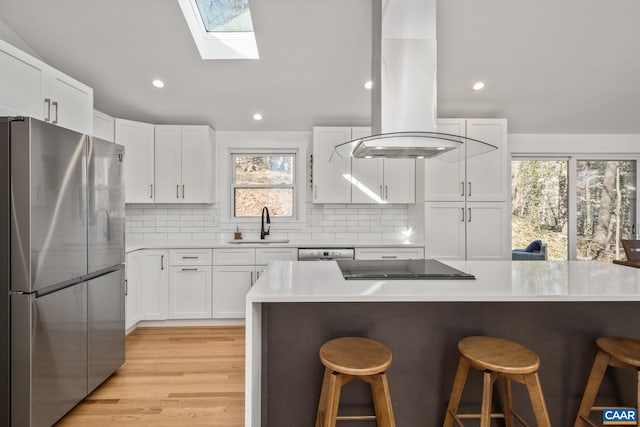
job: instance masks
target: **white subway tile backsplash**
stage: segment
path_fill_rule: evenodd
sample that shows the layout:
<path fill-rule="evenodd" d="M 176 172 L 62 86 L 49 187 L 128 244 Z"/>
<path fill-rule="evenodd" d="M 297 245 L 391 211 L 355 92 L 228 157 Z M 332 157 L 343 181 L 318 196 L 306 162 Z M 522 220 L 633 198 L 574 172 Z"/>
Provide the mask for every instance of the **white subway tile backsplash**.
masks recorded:
<path fill-rule="evenodd" d="M 271 237 L 322 242 L 350 243 L 359 242 L 401 241 L 405 239 L 402 233 L 407 227 L 407 207 L 403 205 L 354 205 L 336 204 L 316 205 L 309 203 L 306 207 L 307 215 L 303 221 L 284 222 L 273 221 L 271 225 Z M 215 205 L 199 205 L 161 204 L 155 205 L 134 204 L 126 206 L 126 227 L 127 239 L 133 241 L 156 240 L 231 240 L 238 224 L 245 238 L 258 238 L 260 230 L 259 219 L 254 223 L 237 223 L 232 220 L 221 220 L 219 207 Z"/>

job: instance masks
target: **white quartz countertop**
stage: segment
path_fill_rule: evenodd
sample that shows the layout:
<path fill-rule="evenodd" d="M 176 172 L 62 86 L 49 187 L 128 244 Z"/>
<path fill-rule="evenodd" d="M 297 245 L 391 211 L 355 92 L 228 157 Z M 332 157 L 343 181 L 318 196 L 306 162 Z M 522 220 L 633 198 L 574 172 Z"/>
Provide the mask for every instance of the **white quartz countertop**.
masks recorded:
<path fill-rule="evenodd" d="M 195 240 L 185 241 L 152 241 L 138 242 L 134 241 L 126 243 L 126 251 L 127 253 L 143 249 L 189 249 L 196 248 L 200 249 L 217 248 L 267 248 L 271 247 L 304 248 L 391 248 L 405 247 L 410 248 L 415 247 L 419 248 L 424 247 L 424 243 L 416 242 L 404 242 L 400 241 L 394 242 L 361 242 L 323 241 L 291 240 L 286 243 L 269 243 L 268 239 L 263 243 L 229 243 L 229 239 L 225 240 L 215 240 L 211 241 L 205 240 L 199 241 Z"/>
<path fill-rule="evenodd" d="M 558 301 L 640 301 L 640 269 L 592 261 L 446 261 L 448 265 L 476 276 L 476 280 L 345 280 L 335 261 L 277 261 L 270 265 L 247 295 L 248 303 L 279 302 L 419 302 L 458 301 L 462 302 L 539 301 L 549 302 Z"/>

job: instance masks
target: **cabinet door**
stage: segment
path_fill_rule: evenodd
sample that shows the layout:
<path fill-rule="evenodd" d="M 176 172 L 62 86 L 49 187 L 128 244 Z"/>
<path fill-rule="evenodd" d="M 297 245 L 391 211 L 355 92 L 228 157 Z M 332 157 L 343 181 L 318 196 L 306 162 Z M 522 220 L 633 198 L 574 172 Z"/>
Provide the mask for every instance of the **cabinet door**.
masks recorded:
<path fill-rule="evenodd" d="M 125 146 L 124 168 L 125 188 L 125 203 L 154 203 L 154 126 L 150 124 L 125 120 L 121 119 L 116 119 L 115 123 L 116 135 L 116 143 L 120 144 Z"/>
<path fill-rule="evenodd" d="M 466 220 L 467 228 L 466 232 L 467 242 L 466 248 L 467 260 L 502 260 L 509 259 L 510 250 L 507 236 L 508 224 L 507 208 L 505 203 L 495 202 L 469 202 L 466 208 Z"/>
<path fill-rule="evenodd" d="M 384 203 L 384 193 L 383 180 L 384 176 L 383 169 L 384 161 L 381 159 L 367 159 L 351 158 L 352 174 L 351 185 L 351 203 Z"/>
<path fill-rule="evenodd" d="M 425 202 L 425 258 L 431 258 L 457 260 L 465 260 L 465 229 L 466 211 L 464 202 Z"/>
<path fill-rule="evenodd" d="M 179 203 L 182 201 L 181 190 L 181 171 L 182 135 L 181 126 L 155 126 L 155 203 Z"/>
<path fill-rule="evenodd" d="M 163 320 L 167 318 L 168 310 L 168 255 L 167 251 L 161 250 L 145 250 L 140 252 L 139 259 L 138 280 L 140 284 L 140 320 Z"/>
<path fill-rule="evenodd" d="M 334 146 L 351 140 L 351 127 L 313 127 L 313 203 L 351 203 L 351 186 L 350 182 L 351 172 L 351 156 L 340 157 L 334 150 Z"/>
<path fill-rule="evenodd" d="M 466 189 L 465 176 L 465 147 L 461 146 L 459 149 L 453 150 L 431 159 L 424 159 L 425 171 L 425 201 L 464 201 Z M 437 122 L 438 132 L 461 136 L 466 136 L 466 119 L 439 119 Z"/>
<path fill-rule="evenodd" d="M 246 294 L 250 289 L 254 280 L 255 269 L 253 265 L 249 266 L 213 266 L 213 318 L 245 318 L 245 304 Z"/>
<path fill-rule="evenodd" d="M 415 203 L 415 160 L 411 159 L 384 159 L 384 172 L 383 193 L 385 203 Z"/>
<path fill-rule="evenodd" d="M 471 142 L 466 144 L 467 159 L 466 163 L 467 201 L 506 201 L 508 184 L 511 181 L 507 179 L 507 151 L 506 146 L 507 130 L 506 119 L 467 119 L 467 125 L 466 129 L 467 137 L 479 140 L 497 146 L 497 150 L 487 151 L 478 144 Z"/>
<path fill-rule="evenodd" d="M 50 68 L 48 72 L 48 79 L 47 83 L 48 91 L 48 98 L 50 98 L 52 103 L 51 110 L 51 122 L 59 125 L 82 133 L 93 134 L 93 90 L 87 86 L 56 70 Z"/>
<path fill-rule="evenodd" d="M 139 293 L 141 276 L 139 271 L 140 267 L 139 257 L 140 251 L 138 251 L 127 254 L 125 268 L 125 329 L 128 330 L 132 328 L 140 321 L 139 310 Z"/>
<path fill-rule="evenodd" d="M 212 274 L 211 267 L 207 266 L 198 266 L 186 267 L 170 267 L 169 290 L 169 307 L 168 318 L 173 319 L 206 318 L 210 318 L 212 313 Z"/>
<path fill-rule="evenodd" d="M 115 142 L 115 119 L 112 117 L 97 110 L 93 110 L 93 136 L 109 142 Z"/>
<path fill-rule="evenodd" d="M 28 116 L 43 120 L 46 107 L 42 90 L 46 65 L 0 39 L 0 70 L 2 70 L 2 77 L 0 81 L 0 115 L 21 115 Z"/>
<path fill-rule="evenodd" d="M 182 201 L 186 203 L 213 203 L 213 195 L 214 177 L 212 172 L 216 169 L 213 163 L 213 152 L 214 148 L 211 136 L 211 129 L 206 126 L 182 126 L 182 194 Z"/>

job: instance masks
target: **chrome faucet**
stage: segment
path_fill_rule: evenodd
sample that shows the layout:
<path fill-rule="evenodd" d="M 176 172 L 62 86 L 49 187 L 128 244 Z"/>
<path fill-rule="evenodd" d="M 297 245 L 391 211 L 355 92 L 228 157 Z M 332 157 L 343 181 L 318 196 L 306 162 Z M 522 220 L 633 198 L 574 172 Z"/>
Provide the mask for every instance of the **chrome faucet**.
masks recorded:
<path fill-rule="evenodd" d="M 264 240 L 266 236 L 270 234 L 270 227 L 268 227 L 265 232 L 265 212 L 266 214 L 266 224 L 270 224 L 270 218 L 268 209 L 265 205 L 262 210 L 261 221 L 261 230 L 260 239 Z"/>

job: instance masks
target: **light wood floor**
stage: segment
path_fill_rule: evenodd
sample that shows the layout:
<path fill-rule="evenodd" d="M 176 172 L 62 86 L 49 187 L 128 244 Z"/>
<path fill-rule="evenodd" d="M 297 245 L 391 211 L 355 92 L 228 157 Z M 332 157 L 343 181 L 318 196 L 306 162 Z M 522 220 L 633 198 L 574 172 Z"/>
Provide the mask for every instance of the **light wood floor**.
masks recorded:
<path fill-rule="evenodd" d="M 197 328 L 138 328 L 126 338 L 126 363 L 111 377 L 59 422 L 56 426 L 62 427 L 80 426 L 84 427 L 159 426 L 180 427 L 184 426 L 241 427 L 244 423 L 244 327 L 201 327 Z"/>

